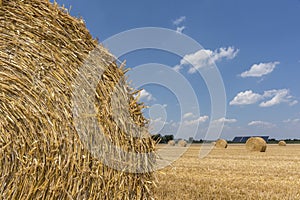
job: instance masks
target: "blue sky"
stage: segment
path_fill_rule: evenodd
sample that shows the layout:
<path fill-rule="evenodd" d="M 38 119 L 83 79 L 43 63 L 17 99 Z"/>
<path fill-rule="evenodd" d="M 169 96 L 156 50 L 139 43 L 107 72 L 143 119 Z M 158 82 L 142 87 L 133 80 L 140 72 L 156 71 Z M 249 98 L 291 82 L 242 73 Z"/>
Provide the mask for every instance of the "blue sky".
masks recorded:
<path fill-rule="evenodd" d="M 205 48 L 201 51 L 188 54 L 184 58 L 196 67 L 201 68 L 201 63 L 210 59 L 214 61 L 219 70 L 223 80 L 226 92 L 227 113 L 225 118 L 218 120 L 225 123 L 220 137 L 231 139 L 237 135 L 269 135 L 273 138 L 300 138 L 300 50 L 300 0 L 276 1 L 260 1 L 256 0 L 248 1 L 219 0 L 165 1 L 158 0 L 146 1 L 105 1 L 91 0 L 87 1 L 69 0 L 57 0 L 59 4 L 71 9 L 71 15 L 83 18 L 93 37 L 98 38 L 100 42 L 118 33 L 131 29 L 145 27 L 160 27 L 174 30 L 193 38 Z M 171 134 L 176 132 L 180 123 L 186 126 L 186 132 L 180 136 L 185 137 L 193 136 L 199 139 L 204 137 L 211 118 L 210 95 L 203 79 L 199 74 L 193 72 L 190 66 L 182 64 L 182 58 L 172 54 L 155 50 L 147 49 L 147 50 L 132 52 L 119 58 L 122 60 L 127 59 L 127 66 L 131 68 L 148 63 L 161 63 L 179 71 L 191 84 L 197 96 L 200 107 L 200 115 L 191 112 L 183 113 L 178 112 L 178 101 L 175 95 L 166 88 L 156 85 L 145 85 L 140 99 L 151 108 L 145 111 L 145 115 L 153 119 L 152 128 L 152 133 Z M 199 123 L 199 128 L 196 136 L 189 133 L 189 126 L 194 123 Z M 212 55 L 209 59 L 206 55 Z"/>

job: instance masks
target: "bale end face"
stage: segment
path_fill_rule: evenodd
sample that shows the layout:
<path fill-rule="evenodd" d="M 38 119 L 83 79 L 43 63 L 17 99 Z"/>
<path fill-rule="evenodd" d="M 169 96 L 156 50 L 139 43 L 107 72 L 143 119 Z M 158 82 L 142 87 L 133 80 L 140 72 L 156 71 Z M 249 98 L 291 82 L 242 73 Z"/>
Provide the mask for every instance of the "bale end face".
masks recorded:
<path fill-rule="evenodd" d="M 215 142 L 215 146 L 218 148 L 227 148 L 228 146 L 227 141 L 223 139 L 220 139 Z"/>
<path fill-rule="evenodd" d="M 267 148 L 267 144 L 265 140 L 260 137 L 252 137 L 248 139 L 246 143 L 246 149 L 250 151 L 252 151 L 265 152 Z"/>

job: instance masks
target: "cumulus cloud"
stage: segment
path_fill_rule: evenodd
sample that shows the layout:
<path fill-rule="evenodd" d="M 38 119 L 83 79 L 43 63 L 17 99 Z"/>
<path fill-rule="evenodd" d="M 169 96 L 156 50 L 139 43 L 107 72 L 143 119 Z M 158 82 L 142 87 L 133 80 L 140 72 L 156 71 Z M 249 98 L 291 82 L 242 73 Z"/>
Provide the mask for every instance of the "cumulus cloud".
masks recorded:
<path fill-rule="evenodd" d="M 251 90 L 249 90 L 242 92 L 238 93 L 230 103 L 230 105 L 247 105 L 256 103 L 262 99 L 263 99 L 262 95 L 255 93 Z"/>
<path fill-rule="evenodd" d="M 156 134 L 163 130 L 163 128 L 169 123 L 166 120 L 160 117 L 159 118 L 151 119 L 150 118 L 149 130 L 151 134 Z"/>
<path fill-rule="evenodd" d="M 209 118 L 209 117 L 205 115 L 206 116 L 201 116 L 195 119 L 184 120 L 183 123 L 183 125 L 187 126 L 191 125 L 195 125 L 199 123 L 203 123 L 207 121 Z"/>
<path fill-rule="evenodd" d="M 271 128 L 276 127 L 276 125 L 272 123 L 263 121 L 252 121 L 248 123 L 248 126 L 253 126 L 267 128 Z"/>
<path fill-rule="evenodd" d="M 240 50 L 233 48 L 235 47 L 228 47 L 226 48 L 220 48 L 213 51 L 208 49 L 202 49 L 194 53 L 185 55 L 183 59 L 181 59 L 180 64 L 175 66 L 174 70 L 178 71 L 184 67 L 182 66 L 190 66 L 189 73 L 196 73 L 197 70 L 206 66 L 209 66 L 214 63 L 220 61 L 225 58 L 227 59 L 231 59 L 235 58 L 239 51 Z"/>
<path fill-rule="evenodd" d="M 186 17 L 184 16 L 182 16 L 173 21 L 173 25 L 177 26 L 176 27 L 176 32 L 180 34 L 184 31 L 186 27 L 184 25 L 180 25 L 186 20 Z"/>
<path fill-rule="evenodd" d="M 155 99 L 152 94 L 147 91 L 144 89 L 142 90 L 141 91 L 139 95 L 140 99 L 143 100 L 152 101 L 150 100 L 155 100 Z"/>
<path fill-rule="evenodd" d="M 173 24 L 177 26 L 182 23 L 182 22 L 186 20 L 186 16 L 182 16 L 173 21 Z"/>
<path fill-rule="evenodd" d="M 241 76 L 241 77 L 245 78 L 246 77 L 261 77 L 270 73 L 275 69 L 276 65 L 280 64 L 280 62 L 276 61 L 277 62 L 261 63 L 252 65 L 250 69 L 249 70 L 242 73 Z"/>
<path fill-rule="evenodd" d="M 238 121 L 235 119 L 231 119 L 223 117 L 223 118 L 218 119 L 213 122 L 222 123 L 234 123 Z"/>
<path fill-rule="evenodd" d="M 185 113 L 183 116 L 183 119 L 190 118 L 190 117 L 194 117 L 194 114 L 190 112 L 187 112 L 189 113 Z"/>
<path fill-rule="evenodd" d="M 176 32 L 181 34 L 185 29 L 187 27 L 183 26 L 178 27 L 176 28 Z"/>
<path fill-rule="evenodd" d="M 282 89 L 280 90 L 273 90 L 265 91 L 263 96 L 266 98 L 269 97 L 271 97 L 271 99 L 260 103 L 260 106 L 263 107 L 268 107 L 276 105 L 282 103 L 286 103 L 292 106 L 298 103 L 298 101 L 297 100 L 293 100 L 293 95 L 292 97 L 289 93 L 291 92 L 287 89 Z"/>
<path fill-rule="evenodd" d="M 182 66 L 181 65 L 177 65 L 173 67 L 173 71 L 174 69 L 177 73 L 178 72 L 182 69 Z"/>
<path fill-rule="evenodd" d="M 232 119 L 223 117 L 212 121 L 212 128 L 214 128 L 218 127 L 223 126 L 223 128 L 228 128 L 226 129 L 230 128 L 229 124 L 232 124 L 237 122 L 237 120 L 236 119 Z"/>
<path fill-rule="evenodd" d="M 251 90 L 249 90 L 242 92 L 238 93 L 234 98 L 229 104 L 232 105 L 245 105 L 254 104 L 260 101 L 264 101 L 259 104 L 260 107 L 269 107 L 282 103 L 286 103 L 291 106 L 292 106 L 298 103 L 298 101 L 293 99 L 295 98 L 294 97 L 290 95 L 290 91 L 287 89 L 281 89 L 277 90 L 270 90 L 266 91 L 262 94 L 255 93 Z"/>

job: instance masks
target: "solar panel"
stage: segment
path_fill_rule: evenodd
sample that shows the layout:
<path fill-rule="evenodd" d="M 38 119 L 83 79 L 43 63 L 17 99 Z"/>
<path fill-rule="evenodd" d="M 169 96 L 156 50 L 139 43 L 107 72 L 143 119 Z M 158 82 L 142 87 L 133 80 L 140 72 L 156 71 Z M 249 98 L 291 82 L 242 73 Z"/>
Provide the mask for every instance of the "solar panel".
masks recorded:
<path fill-rule="evenodd" d="M 268 142 L 269 136 L 261 136 L 261 138 L 262 138 L 267 142 Z"/>
<path fill-rule="evenodd" d="M 268 142 L 269 136 L 237 136 L 231 141 L 234 143 L 246 143 L 247 140 L 252 137 L 260 137 L 266 141 L 267 142 Z"/>
<path fill-rule="evenodd" d="M 240 143 L 243 137 L 237 136 L 239 137 L 235 137 L 232 142 L 239 143 Z"/>

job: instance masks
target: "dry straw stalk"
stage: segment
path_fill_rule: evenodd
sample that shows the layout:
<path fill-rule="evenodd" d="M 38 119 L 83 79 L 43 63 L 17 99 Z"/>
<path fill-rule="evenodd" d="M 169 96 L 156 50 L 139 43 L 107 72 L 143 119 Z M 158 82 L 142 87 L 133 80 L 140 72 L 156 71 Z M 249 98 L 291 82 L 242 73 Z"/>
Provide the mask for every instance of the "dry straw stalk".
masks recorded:
<path fill-rule="evenodd" d="M 0 0 L 0 48 L 0 179 L 0 191 L 2 199 L 131 199 L 149 199 L 153 196 L 151 192 L 154 185 L 154 176 L 153 172 L 137 173 L 130 173 L 113 169 L 105 165 L 96 157 L 88 151 L 81 141 L 74 126 L 71 97 L 75 79 L 80 68 L 88 57 L 91 51 L 96 50 L 100 56 L 96 64 L 105 71 L 99 83 L 95 95 L 98 121 L 109 141 L 127 151 L 138 153 L 154 151 L 155 143 L 151 138 L 138 138 L 131 134 L 131 129 L 122 129 L 113 121 L 112 116 L 111 96 L 115 86 L 122 82 L 118 95 L 125 96 L 129 99 L 129 113 L 135 124 L 141 127 L 147 127 L 147 121 L 140 112 L 143 107 L 134 97 L 134 92 L 126 83 L 124 69 L 118 67 L 113 56 L 104 48 L 98 45 L 97 41 L 93 39 L 82 20 L 71 17 L 65 9 L 59 7 L 56 3 L 52 4 L 47 0 L 4 0 Z M 109 153 L 110 149 L 103 145 L 102 149 Z M 151 168 L 154 163 L 149 162 L 147 167 Z M 125 105 L 119 105 L 121 109 Z"/>

